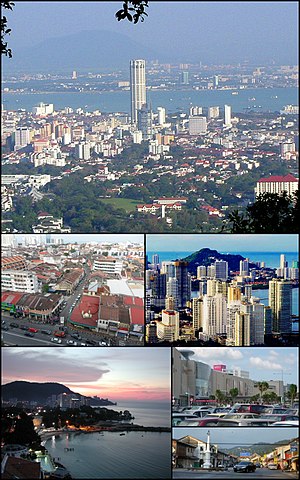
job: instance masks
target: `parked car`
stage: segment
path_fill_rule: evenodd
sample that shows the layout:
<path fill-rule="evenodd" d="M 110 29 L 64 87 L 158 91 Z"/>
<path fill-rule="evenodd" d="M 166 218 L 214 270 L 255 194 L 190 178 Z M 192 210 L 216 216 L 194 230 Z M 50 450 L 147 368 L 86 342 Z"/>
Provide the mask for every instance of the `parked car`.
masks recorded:
<path fill-rule="evenodd" d="M 50 338 L 51 342 L 58 343 L 62 343 L 62 342 L 61 338 L 53 337 Z"/>
<path fill-rule="evenodd" d="M 2 325 L 1 329 L 5 331 L 8 331 L 9 329 L 7 325 Z"/>
<path fill-rule="evenodd" d="M 54 334 L 55 337 L 60 337 L 62 338 L 66 336 L 65 332 L 61 331 L 55 331 Z"/>
<path fill-rule="evenodd" d="M 24 325 L 20 325 L 20 329 L 22 330 L 26 330 L 27 331 L 28 330 L 28 326 Z"/>
<path fill-rule="evenodd" d="M 274 407 L 274 406 L 267 409 L 266 409 L 265 413 L 267 414 L 282 415 L 286 413 L 287 412 L 287 408 L 281 407 Z"/>
<path fill-rule="evenodd" d="M 18 328 L 20 326 L 16 323 L 10 323 L 10 327 L 14 328 Z"/>
<path fill-rule="evenodd" d="M 24 333 L 25 336 L 30 337 L 34 337 L 35 336 L 34 333 L 27 331 Z"/>
<path fill-rule="evenodd" d="M 221 418 L 226 419 L 248 419 L 261 418 L 258 414 L 254 413 L 230 413 L 226 414 Z"/>
<path fill-rule="evenodd" d="M 219 424 L 221 418 L 216 416 L 217 417 L 211 417 L 207 416 L 198 421 L 198 426 L 204 426 L 202 427 L 210 426 L 214 426 Z"/>
<path fill-rule="evenodd" d="M 289 420 L 276 422 L 272 423 L 271 427 L 272 426 L 299 426 L 299 419 L 297 420 Z"/>
<path fill-rule="evenodd" d="M 52 333 L 52 331 L 50 330 L 43 330 L 45 329 L 41 330 L 41 332 L 40 333 L 48 335 L 51 335 Z"/>
<path fill-rule="evenodd" d="M 230 413 L 254 413 L 261 414 L 266 412 L 270 407 L 269 405 L 251 404 L 243 403 L 245 404 L 239 403 L 235 403 L 229 412 Z"/>
<path fill-rule="evenodd" d="M 255 472 L 256 468 L 256 467 L 252 462 L 248 461 L 241 461 L 233 467 L 234 472 Z"/>
<path fill-rule="evenodd" d="M 31 327 L 30 328 L 29 326 L 28 331 L 32 333 L 37 333 L 38 331 L 38 329 Z"/>

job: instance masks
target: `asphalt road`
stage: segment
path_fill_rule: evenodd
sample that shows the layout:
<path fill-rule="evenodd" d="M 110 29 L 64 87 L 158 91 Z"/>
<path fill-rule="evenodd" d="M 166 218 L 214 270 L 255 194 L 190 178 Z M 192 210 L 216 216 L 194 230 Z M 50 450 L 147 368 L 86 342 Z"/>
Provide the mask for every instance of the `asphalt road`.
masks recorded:
<path fill-rule="evenodd" d="M 299 477 L 296 473 L 286 472 L 279 470 L 270 470 L 266 468 L 258 468 L 255 472 L 251 473 L 240 473 L 234 472 L 232 468 L 227 471 L 222 471 L 188 470 L 180 468 L 173 470 L 172 478 L 177 479 L 200 479 L 198 480 L 206 479 L 221 479 L 225 478 L 234 480 L 237 479 L 245 479 L 249 480 L 256 479 L 270 479 L 275 480 L 288 479 L 293 480 Z"/>

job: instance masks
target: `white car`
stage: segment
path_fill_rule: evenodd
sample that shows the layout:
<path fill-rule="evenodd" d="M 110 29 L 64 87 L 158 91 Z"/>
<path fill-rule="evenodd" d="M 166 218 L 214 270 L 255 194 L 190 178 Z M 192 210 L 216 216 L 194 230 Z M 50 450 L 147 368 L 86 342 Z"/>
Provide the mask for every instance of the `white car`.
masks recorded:
<path fill-rule="evenodd" d="M 299 420 L 288 420 L 284 421 L 281 421 L 272 423 L 271 426 L 299 426 Z"/>
<path fill-rule="evenodd" d="M 267 466 L 268 469 L 277 470 L 277 464 L 271 463 L 270 462 Z"/>
<path fill-rule="evenodd" d="M 51 342 L 58 343 L 62 343 L 62 342 L 61 338 L 53 337 L 49 340 L 51 340 Z"/>

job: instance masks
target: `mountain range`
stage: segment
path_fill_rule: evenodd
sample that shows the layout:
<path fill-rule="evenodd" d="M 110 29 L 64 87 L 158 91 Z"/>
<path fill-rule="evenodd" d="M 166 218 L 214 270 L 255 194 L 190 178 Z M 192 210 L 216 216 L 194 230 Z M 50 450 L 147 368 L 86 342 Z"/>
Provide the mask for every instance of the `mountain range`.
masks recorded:
<path fill-rule="evenodd" d="M 291 441 L 289 440 L 281 440 L 277 442 L 268 443 L 262 442 L 248 446 L 239 447 L 235 447 L 228 449 L 222 449 L 229 453 L 233 455 L 240 456 L 241 451 L 242 452 L 250 452 L 250 454 L 254 454 L 255 453 L 259 455 L 262 455 L 267 454 L 274 450 L 278 444 L 283 444 L 283 445 L 287 444 Z"/>
<path fill-rule="evenodd" d="M 19 401 L 33 401 L 44 404 L 51 395 L 58 395 L 62 393 L 71 394 L 75 396 L 81 395 L 71 390 L 63 384 L 51 382 L 44 383 L 21 381 L 15 381 L 4 385 L 2 385 L 2 400 L 7 401 L 10 399 L 15 398 Z M 97 398 L 93 397 L 93 405 L 113 405 L 114 403 L 106 399 Z M 90 396 L 85 398 L 91 398 Z"/>
<path fill-rule="evenodd" d="M 94 30 L 90 31 L 84 31 L 50 39 L 45 40 L 32 47 L 21 48 L 13 50 L 13 59 L 3 59 L 4 72 L 9 73 L 15 71 L 45 71 L 54 73 L 64 73 L 68 71 L 81 70 L 95 72 L 107 71 L 111 69 L 124 68 L 129 68 L 129 60 L 134 59 L 141 58 L 146 60 L 158 58 L 159 52 L 155 51 L 152 47 L 136 42 L 126 35 L 109 31 L 101 30 Z"/>

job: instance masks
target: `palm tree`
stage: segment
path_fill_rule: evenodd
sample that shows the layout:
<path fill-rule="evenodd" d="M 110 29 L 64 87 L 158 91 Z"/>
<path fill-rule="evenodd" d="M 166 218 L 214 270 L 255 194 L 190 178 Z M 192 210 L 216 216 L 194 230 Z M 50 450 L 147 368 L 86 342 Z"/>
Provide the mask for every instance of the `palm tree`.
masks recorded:
<path fill-rule="evenodd" d="M 257 384 L 255 386 L 259 389 L 260 395 L 260 403 L 262 403 L 262 396 L 263 392 L 267 391 L 269 388 L 269 384 L 265 381 L 261 381 L 263 382 L 257 382 Z"/>
<path fill-rule="evenodd" d="M 215 395 L 216 398 L 218 403 L 220 404 L 224 402 L 225 396 L 221 390 L 216 390 Z"/>
<path fill-rule="evenodd" d="M 297 394 L 297 386 L 295 384 L 291 384 L 287 393 L 287 397 L 290 399 L 291 403 L 291 407 L 293 407 L 294 400 Z"/>
<path fill-rule="evenodd" d="M 238 388 L 233 388 L 231 389 L 230 389 L 229 393 L 233 404 L 234 402 L 235 404 L 235 400 L 238 395 L 239 395 L 239 391 Z"/>

